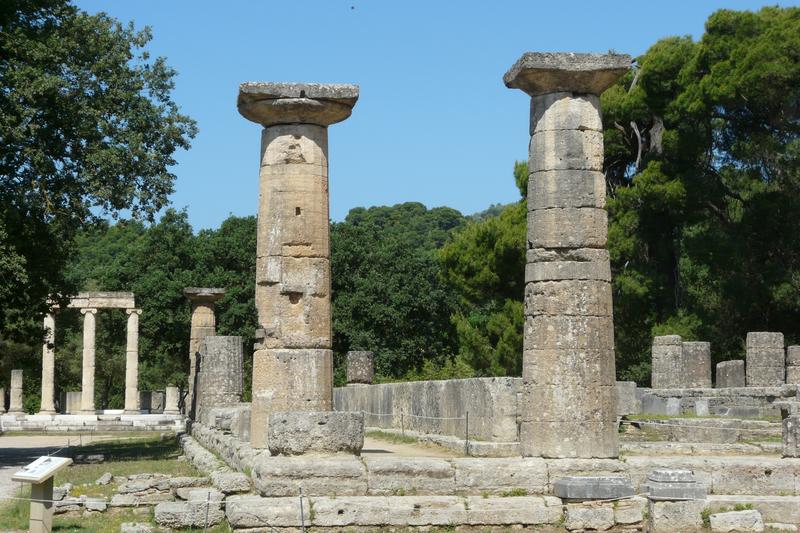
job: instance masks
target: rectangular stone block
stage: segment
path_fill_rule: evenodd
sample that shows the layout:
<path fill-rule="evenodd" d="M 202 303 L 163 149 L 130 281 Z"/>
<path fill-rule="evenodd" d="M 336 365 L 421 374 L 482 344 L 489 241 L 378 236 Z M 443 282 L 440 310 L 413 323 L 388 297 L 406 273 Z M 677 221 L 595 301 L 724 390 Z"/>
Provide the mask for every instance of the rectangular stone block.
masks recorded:
<path fill-rule="evenodd" d="M 746 363 L 746 379 L 747 387 L 776 387 L 785 384 L 785 368 L 782 366 L 759 366 L 753 365 Z"/>
<path fill-rule="evenodd" d="M 6 409 L 6 407 L 5 388 L 0 387 L 0 414 L 5 413 Z"/>
<path fill-rule="evenodd" d="M 543 95 L 531 99 L 530 118 L 530 135 L 540 132 L 557 130 L 594 130 L 599 131 L 603 130 L 599 96 L 591 94 L 578 94 L 567 92 L 557 92 Z"/>
<path fill-rule="evenodd" d="M 605 500 L 622 498 L 634 495 L 634 489 L 629 479 L 622 476 L 573 476 L 556 479 L 553 485 L 553 492 L 556 497 L 573 502 L 592 500 Z"/>
<path fill-rule="evenodd" d="M 544 460 L 540 458 L 525 458 L 513 457 L 507 458 L 478 459 L 474 458 L 456 458 L 451 461 L 455 469 L 455 492 L 466 494 L 500 494 L 515 489 L 523 489 L 529 494 L 544 494 L 548 492 L 548 477 L 547 466 Z"/>
<path fill-rule="evenodd" d="M 257 284 L 255 290 L 260 323 L 265 333 L 262 348 L 313 348 L 326 349 L 331 347 L 330 296 L 318 296 L 284 291 L 280 284 Z"/>
<path fill-rule="evenodd" d="M 527 233 L 530 246 L 537 248 L 602 248 L 606 246 L 608 231 L 607 212 L 603 209 L 591 207 L 579 207 L 577 208 L 560 208 L 538 209 L 529 211 L 527 219 L 528 226 Z"/>
<path fill-rule="evenodd" d="M 528 210 L 534 210 L 552 208 L 578 208 L 583 207 L 604 208 L 606 199 L 606 185 L 604 173 L 597 171 L 567 170 L 552 170 L 548 171 L 537 172 L 530 174 L 528 184 Z"/>
<path fill-rule="evenodd" d="M 682 346 L 683 370 L 682 374 L 683 378 L 683 387 L 688 388 L 709 388 L 712 386 L 711 373 L 711 350 L 710 343 L 706 342 L 683 342 Z"/>
<path fill-rule="evenodd" d="M 782 424 L 782 456 L 789 458 L 800 458 L 800 415 L 792 415 L 783 419 Z"/>
<path fill-rule="evenodd" d="M 520 437 L 520 445 L 523 456 L 554 458 L 613 458 L 619 455 L 616 421 L 611 422 L 607 420 L 591 421 L 565 420 L 567 421 L 544 422 L 522 421 Z"/>
<path fill-rule="evenodd" d="M 562 281 L 531 282 L 526 284 L 525 299 L 525 315 L 568 315 L 591 316 L 611 316 L 613 312 L 611 284 L 607 281 L 593 280 L 566 280 Z"/>
<path fill-rule="evenodd" d="M 345 455 L 331 456 L 270 457 L 262 454 L 254 458 L 253 473 L 254 488 L 264 497 L 299 496 L 301 486 L 305 496 L 322 496 L 334 494 L 341 496 L 367 495 L 367 477 L 364 465 L 357 457 Z"/>
<path fill-rule="evenodd" d="M 703 523 L 701 514 L 705 506 L 705 500 L 675 501 L 654 501 L 650 500 L 648 506 L 648 533 L 669 533 L 702 531 Z"/>
<path fill-rule="evenodd" d="M 800 384 L 800 365 L 795 366 L 786 366 L 786 373 L 785 380 L 787 384 Z"/>
<path fill-rule="evenodd" d="M 783 334 L 778 332 L 747 332 L 746 343 L 747 348 L 764 347 L 772 348 L 777 347 L 783 349 L 785 345 Z"/>
<path fill-rule="evenodd" d="M 194 393 L 195 411 L 195 420 L 204 420 L 205 411 L 211 408 L 236 406 L 242 400 L 243 388 L 243 342 L 241 337 L 235 336 L 207 336 L 200 342 L 199 363 L 199 370 L 197 378 L 197 387 Z"/>
<path fill-rule="evenodd" d="M 10 389 L 9 408 L 8 410 L 9 414 L 23 414 L 23 370 L 19 369 L 15 369 L 11 371 Z"/>
<path fill-rule="evenodd" d="M 252 408 L 251 415 L 251 445 L 255 448 L 265 448 L 269 415 L 275 412 L 302 411 L 332 411 L 332 351 L 315 349 L 290 349 L 280 350 L 264 349 L 255 351 L 253 358 Z"/>
<path fill-rule="evenodd" d="M 541 350 L 560 349 L 583 350 L 613 349 L 614 343 L 613 321 L 611 317 L 589 316 L 542 316 L 526 316 L 524 334 L 526 350 Z"/>
<path fill-rule="evenodd" d="M 528 168 L 529 172 L 535 172 L 551 170 L 585 170 L 602 171 L 603 161 L 603 132 L 596 130 L 547 130 L 532 134 L 529 149 L 529 159 Z"/>
<path fill-rule="evenodd" d="M 786 355 L 786 366 L 800 366 L 800 346 L 797 345 L 787 346 Z"/>
<path fill-rule="evenodd" d="M 666 336 L 654 336 L 651 353 L 652 359 L 652 364 L 651 384 L 653 389 L 674 388 L 681 388 L 682 358 L 682 338 L 677 335 L 670 335 Z"/>
<path fill-rule="evenodd" d="M 422 494 L 438 494 L 443 495 L 452 494 L 455 489 L 455 470 L 448 460 L 435 458 L 415 457 L 393 457 L 367 456 L 363 459 L 366 467 L 368 479 L 368 493 L 373 495 Z"/>
<path fill-rule="evenodd" d="M 617 416 L 622 416 L 641 413 L 642 409 L 641 404 L 641 400 L 637 398 L 637 384 L 633 381 L 616 381 L 617 401 Z"/>
<path fill-rule="evenodd" d="M 742 360 L 732 360 L 718 363 L 716 367 L 716 388 L 724 388 L 745 387 L 745 362 Z"/>
<path fill-rule="evenodd" d="M 584 280 L 610 282 L 611 278 L 610 265 L 608 262 L 603 261 L 599 262 L 548 262 L 526 263 L 525 278 L 526 283 L 535 282 L 560 281 L 571 280 Z"/>

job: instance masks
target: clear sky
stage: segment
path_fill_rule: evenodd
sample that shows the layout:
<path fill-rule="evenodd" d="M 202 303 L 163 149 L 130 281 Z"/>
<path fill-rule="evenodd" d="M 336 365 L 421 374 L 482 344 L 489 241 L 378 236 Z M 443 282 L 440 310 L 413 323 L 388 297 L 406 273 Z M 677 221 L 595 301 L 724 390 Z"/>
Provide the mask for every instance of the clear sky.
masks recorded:
<path fill-rule="evenodd" d="M 430 207 L 447 205 L 467 214 L 519 198 L 512 177 L 513 161 L 527 159 L 529 98 L 521 92 L 504 88 L 502 76 L 524 51 L 622 52 L 637 56 L 663 36 L 688 35 L 700 38 L 707 15 L 720 8 L 757 10 L 764 3 L 744 0 L 600 1 L 423 1 L 353 0 L 251 1 L 152 0 L 122 1 L 76 0 L 79 7 L 91 13 L 104 11 L 123 21 L 134 21 L 136 27 L 151 26 L 155 37 L 148 48 L 153 56 L 162 55 L 178 73 L 174 98 L 183 112 L 197 120 L 200 131 L 189 151 L 177 153 L 175 193 L 171 197 L 174 207 L 187 208 L 194 230 L 217 227 L 228 215 L 252 215 L 257 209 L 260 127 L 239 116 L 235 105 L 239 82 L 250 81 L 291 81 L 359 84 L 361 95 L 350 119 L 329 128 L 331 218 L 341 221 L 352 207 L 419 201 Z"/>

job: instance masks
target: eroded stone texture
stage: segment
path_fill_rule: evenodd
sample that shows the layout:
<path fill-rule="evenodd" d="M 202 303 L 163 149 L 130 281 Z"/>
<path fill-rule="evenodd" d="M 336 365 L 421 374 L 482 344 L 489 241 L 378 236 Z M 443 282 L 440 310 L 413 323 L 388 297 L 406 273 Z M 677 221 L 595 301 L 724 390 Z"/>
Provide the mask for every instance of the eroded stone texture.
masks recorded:
<path fill-rule="evenodd" d="M 192 308 L 189 349 L 190 369 L 188 383 L 188 392 L 185 405 L 189 406 L 193 405 L 194 390 L 196 381 L 197 359 L 201 342 L 205 337 L 216 335 L 216 327 L 214 307 L 216 302 L 224 296 L 225 290 L 221 288 L 210 288 L 188 287 L 183 290 L 184 295 L 191 301 Z"/>
<path fill-rule="evenodd" d="M 95 342 L 96 320 L 97 308 L 84 308 L 79 311 L 84 315 L 83 330 L 82 367 L 82 386 L 81 411 L 85 413 L 95 413 L 94 391 L 95 377 Z"/>
<path fill-rule="evenodd" d="M 327 411 L 317 412 L 301 411 L 303 412 L 280 412 L 271 414 L 268 427 L 268 442 L 269 450 L 272 455 L 299 455 L 312 452 L 325 453 L 346 453 L 358 455 L 363 447 L 364 435 L 364 413 Z"/>
<path fill-rule="evenodd" d="M 9 402 L 9 414 L 23 414 L 23 370 L 19 369 L 15 369 L 11 371 L 10 393 Z"/>
<path fill-rule="evenodd" d="M 54 380 L 55 362 L 54 342 L 55 344 L 55 320 L 52 312 L 46 314 L 44 318 L 44 323 L 45 335 L 42 352 L 42 370 L 41 393 L 41 401 L 39 414 L 55 414 Z"/>
<path fill-rule="evenodd" d="M 710 388 L 712 385 L 711 372 L 711 346 L 709 342 L 682 342 L 683 376 L 682 382 L 684 388 Z"/>
<path fill-rule="evenodd" d="M 651 384 L 653 389 L 672 388 L 682 388 L 681 374 L 682 370 L 682 338 L 678 335 L 654 336 L 652 347 L 652 365 Z"/>
<path fill-rule="evenodd" d="M 567 457 L 612 457 L 617 455 L 615 369 L 609 257 L 605 249 L 608 231 L 603 174 L 603 138 L 599 94 L 630 68 L 630 56 L 616 55 L 525 53 L 503 78 L 508 87 L 521 89 L 532 96 L 529 157 L 529 176 L 526 285 L 522 399 L 520 441 L 524 456 Z"/>
<path fill-rule="evenodd" d="M 243 117 L 263 125 L 261 148 L 255 296 L 259 327 L 253 365 L 253 399 L 250 437 L 253 448 L 265 448 L 270 413 L 304 411 L 328 411 L 332 409 L 332 382 L 328 159 L 328 137 L 327 126 L 347 118 L 358 98 L 358 86 L 260 82 L 241 84 L 237 106 Z"/>
<path fill-rule="evenodd" d="M 243 351 L 242 338 L 237 336 L 210 336 L 203 339 L 200 346 L 200 360 L 195 403 L 196 407 L 195 420 L 203 420 L 203 415 L 206 409 L 231 406 L 241 403 L 243 387 Z"/>
<path fill-rule="evenodd" d="M 786 384 L 800 384 L 800 346 L 795 345 L 787 347 L 786 364 Z"/>
<path fill-rule="evenodd" d="M 784 337 L 782 333 L 772 332 L 748 332 L 746 343 L 746 382 L 748 387 L 756 387 L 779 386 L 785 383 L 785 369 L 786 359 Z"/>
<path fill-rule="evenodd" d="M 347 361 L 346 374 L 348 384 L 372 384 L 374 376 L 374 353 L 369 351 L 349 351 L 347 354 Z"/>
<path fill-rule="evenodd" d="M 782 451 L 783 457 L 791 457 L 795 458 L 800 457 L 800 415 L 791 415 L 783 419 L 782 424 Z"/>
<path fill-rule="evenodd" d="M 0 414 L 5 413 L 6 409 L 5 388 L 1 387 L 0 388 Z"/>
<path fill-rule="evenodd" d="M 732 360 L 718 363 L 716 366 L 716 388 L 725 388 L 746 387 L 745 374 L 745 362 L 742 360 Z"/>
<path fill-rule="evenodd" d="M 168 386 L 165 390 L 165 403 L 164 414 L 179 414 L 179 403 L 180 391 L 178 387 L 172 386 Z"/>

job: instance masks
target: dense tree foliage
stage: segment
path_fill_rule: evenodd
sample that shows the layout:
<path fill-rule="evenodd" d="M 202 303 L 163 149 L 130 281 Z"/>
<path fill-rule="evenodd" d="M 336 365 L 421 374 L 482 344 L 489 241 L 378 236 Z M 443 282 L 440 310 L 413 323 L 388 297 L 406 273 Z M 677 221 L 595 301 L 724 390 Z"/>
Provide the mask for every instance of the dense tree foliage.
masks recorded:
<path fill-rule="evenodd" d="M 76 231 L 101 218 L 126 209 L 136 217 L 151 217 L 167 204 L 175 176 L 170 170 L 176 150 L 189 147 L 189 139 L 195 135 L 195 122 L 180 113 L 170 96 L 175 73 L 162 58 L 150 59 L 145 48 L 151 37 L 149 29 L 135 31 L 132 25 L 125 26 L 104 14 L 88 15 L 63 0 L 7 0 L 0 7 L 0 217 L 0 330 L 4 337 L 26 335 L 20 329 L 31 324 L 30 315 L 43 312 L 48 295 L 72 290 L 64 276 Z"/>
<path fill-rule="evenodd" d="M 436 251 L 448 238 L 451 231 L 464 223 L 461 213 L 449 208 L 427 209 L 420 203 L 407 203 L 389 207 L 358 208 L 351 210 L 344 221 L 331 225 L 334 349 L 340 355 L 349 350 L 373 350 L 376 354 L 376 371 L 385 376 L 399 377 L 408 372 L 422 368 L 425 359 L 441 364 L 456 351 L 455 337 L 450 318 L 455 302 L 454 294 L 442 280 Z"/>

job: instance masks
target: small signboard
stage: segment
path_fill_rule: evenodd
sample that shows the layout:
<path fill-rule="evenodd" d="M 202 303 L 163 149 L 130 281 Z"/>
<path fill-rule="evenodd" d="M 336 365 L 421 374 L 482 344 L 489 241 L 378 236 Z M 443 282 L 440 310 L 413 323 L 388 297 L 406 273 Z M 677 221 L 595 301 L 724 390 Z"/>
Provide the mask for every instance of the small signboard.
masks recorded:
<path fill-rule="evenodd" d="M 31 483 L 38 484 L 51 477 L 60 470 L 73 462 L 71 458 L 44 456 L 37 459 L 17 472 L 12 476 L 12 480 Z"/>

